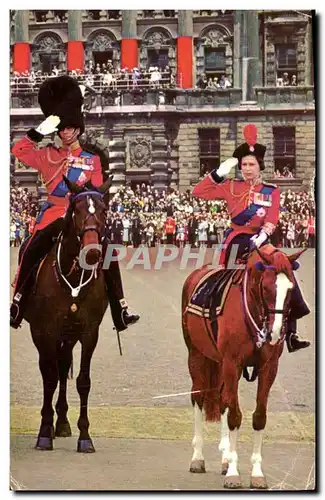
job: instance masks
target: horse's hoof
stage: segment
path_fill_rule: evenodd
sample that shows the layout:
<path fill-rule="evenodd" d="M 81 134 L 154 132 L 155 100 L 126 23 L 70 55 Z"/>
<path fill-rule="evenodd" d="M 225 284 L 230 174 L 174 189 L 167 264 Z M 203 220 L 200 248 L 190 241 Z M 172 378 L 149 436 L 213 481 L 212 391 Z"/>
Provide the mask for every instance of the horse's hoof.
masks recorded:
<path fill-rule="evenodd" d="M 264 476 L 251 476 L 250 487 L 252 489 L 268 489 L 268 486 L 266 480 Z"/>
<path fill-rule="evenodd" d="M 93 453 L 96 451 L 94 447 L 91 439 L 86 439 L 88 440 L 78 440 L 77 452 L 82 453 Z"/>
<path fill-rule="evenodd" d="M 57 422 L 56 424 L 55 435 L 57 437 L 68 437 L 72 436 L 71 428 L 69 423 L 68 421 L 66 422 L 61 423 Z"/>
<path fill-rule="evenodd" d="M 240 476 L 239 475 L 237 476 L 226 476 L 224 483 L 224 488 L 231 489 L 238 489 L 242 488 L 242 484 Z"/>
<path fill-rule="evenodd" d="M 45 451 L 45 450 L 48 451 L 53 450 L 53 439 L 48 437 L 38 437 L 35 449 Z"/>
<path fill-rule="evenodd" d="M 204 473 L 206 472 L 205 465 L 205 461 L 203 460 L 193 460 L 191 463 L 190 468 L 190 472 L 193 473 Z"/>
<path fill-rule="evenodd" d="M 223 462 L 221 466 L 221 475 L 226 475 L 228 471 L 229 463 L 227 462 Z"/>

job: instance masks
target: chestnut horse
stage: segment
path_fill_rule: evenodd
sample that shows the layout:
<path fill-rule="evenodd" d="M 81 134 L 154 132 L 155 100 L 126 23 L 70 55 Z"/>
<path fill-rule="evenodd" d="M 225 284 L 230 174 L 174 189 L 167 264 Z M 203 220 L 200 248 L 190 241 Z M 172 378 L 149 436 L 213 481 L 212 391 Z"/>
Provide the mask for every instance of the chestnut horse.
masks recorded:
<path fill-rule="evenodd" d="M 221 473 L 226 474 L 224 488 L 241 488 L 242 484 L 238 469 L 237 444 L 237 435 L 241 425 L 242 415 L 239 405 L 238 384 L 244 368 L 253 365 L 258 378 L 257 400 L 252 422 L 254 430 L 251 481 L 251 488 L 267 489 L 267 483 L 262 470 L 262 437 L 267 418 L 267 405 L 269 393 L 277 373 L 279 360 L 283 350 L 291 290 L 294 285 L 293 267 L 297 268 L 296 260 L 304 250 L 288 256 L 270 245 L 266 245 L 259 250 L 253 250 L 249 255 L 240 280 L 230 286 L 222 313 L 217 317 L 218 333 L 216 342 L 212 333 L 210 322 L 199 316 L 187 311 L 187 307 L 198 284 L 211 269 L 204 267 L 191 273 L 184 283 L 182 295 L 182 325 L 184 338 L 189 352 L 188 364 L 192 383 L 191 399 L 194 410 L 195 433 L 192 443 L 194 450 L 190 467 L 190 472 L 205 472 L 205 465 L 203 453 L 202 409 L 207 421 L 221 421 L 221 437 L 219 449 L 222 453 L 222 464 Z"/>
<path fill-rule="evenodd" d="M 78 340 L 82 345 L 80 370 L 76 383 L 80 399 L 80 412 L 78 427 L 80 432 L 77 448 L 78 452 L 90 453 L 95 451 L 89 432 L 88 407 L 88 397 L 91 385 L 90 374 L 90 364 L 98 339 L 99 328 L 108 304 L 107 292 L 103 273 L 99 265 L 95 271 L 95 266 L 101 260 L 101 243 L 105 235 L 106 209 L 110 181 L 106 181 L 100 188 L 80 187 L 64 179 L 71 193 L 69 206 L 64 219 L 61 219 L 63 229 L 52 249 L 43 260 L 39 267 L 34 290 L 28 300 L 25 316 L 30 325 L 32 339 L 39 353 L 39 366 L 43 381 L 43 406 L 41 412 L 41 423 L 36 445 L 37 450 L 53 450 L 53 436 L 62 437 L 71 436 L 71 430 L 67 415 L 68 407 L 66 394 L 68 373 L 72 360 L 72 351 Z M 59 381 L 59 393 L 56 405 L 57 419 L 54 433 L 54 414 L 52 400 Z M 89 250 L 86 256 L 87 271 L 80 262 L 80 249 L 86 251 L 86 246 Z"/>

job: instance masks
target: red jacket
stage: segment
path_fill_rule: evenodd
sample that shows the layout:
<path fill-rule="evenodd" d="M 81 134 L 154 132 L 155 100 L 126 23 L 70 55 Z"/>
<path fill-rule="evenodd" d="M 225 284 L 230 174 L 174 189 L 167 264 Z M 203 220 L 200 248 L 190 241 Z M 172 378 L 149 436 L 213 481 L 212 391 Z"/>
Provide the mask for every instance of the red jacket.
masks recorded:
<path fill-rule="evenodd" d="M 231 180 L 227 179 L 219 183 L 214 181 L 213 177 L 209 174 L 193 188 L 192 195 L 201 198 L 209 200 L 226 200 L 228 212 L 231 218 L 231 230 L 225 238 L 224 244 L 229 244 L 236 235 L 243 233 L 254 235 L 263 230 L 270 236 L 274 231 L 279 219 L 280 191 L 275 185 L 263 182 L 255 185 L 245 181 L 236 179 Z M 224 264 L 225 252 L 221 252 L 220 264 Z"/>
<path fill-rule="evenodd" d="M 28 136 L 25 136 L 14 145 L 12 149 L 12 153 L 16 158 L 32 168 L 38 170 L 41 175 L 48 192 L 48 199 L 41 208 L 41 212 L 36 221 L 34 232 L 45 227 L 58 218 L 64 216 L 68 203 L 68 190 L 63 180 L 62 175 L 66 175 L 69 179 L 79 185 L 83 185 L 90 180 L 94 186 L 99 187 L 103 182 L 101 166 L 99 157 L 83 151 L 81 147 L 73 150 L 65 149 L 61 147 L 57 148 L 51 145 L 38 149 L 37 143 L 32 141 Z"/>
<path fill-rule="evenodd" d="M 175 234 L 176 228 L 176 222 L 171 216 L 167 217 L 165 224 L 165 230 L 166 234 Z"/>

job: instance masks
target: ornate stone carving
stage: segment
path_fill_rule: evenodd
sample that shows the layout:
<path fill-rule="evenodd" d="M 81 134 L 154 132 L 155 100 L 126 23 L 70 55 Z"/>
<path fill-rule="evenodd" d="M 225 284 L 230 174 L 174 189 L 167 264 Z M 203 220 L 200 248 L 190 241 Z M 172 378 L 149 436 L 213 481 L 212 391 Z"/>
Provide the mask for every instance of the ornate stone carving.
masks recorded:
<path fill-rule="evenodd" d="M 19 107 L 24 108 L 29 108 L 33 107 L 33 97 L 31 96 L 25 96 L 21 95 L 23 96 L 19 96 Z"/>
<path fill-rule="evenodd" d="M 98 34 L 94 40 L 93 43 L 93 51 L 105 51 L 110 48 L 112 47 L 112 41 L 108 35 L 106 34 Z"/>
<path fill-rule="evenodd" d="M 226 35 L 224 34 L 220 31 L 216 29 L 212 29 L 208 31 L 207 31 L 203 37 L 202 36 L 203 44 L 206 46 L 217 47 L 221 44 L 224 44 L 226 41 Z"/>
<path fill-rule="evenodd" d="M 144 44 L 148 46 L 154 47 L 159 49 L 162 46 L 168 45 L 170 42 L 170 37 L 165 33 L 161 31 L 154 31 L 147 37 L 143 40 Z"/>
<path fill-rule="evenodd" d="M 280 103 L 287 103 L 291 102 L 290 92 L 281 92 L 279 97 Z"/>
<path fill-rule="evenodd" d="M 129 152 L 130 164 L 131 168 L 134 167 L 142 168 L 146 167 L 150 167 L 151 163 L 152 154 L 151 143 L 150 141 L 142 137 L 137 137 L 137 138 L 129 140 Z"/>
<path fill-rule="evenodd" d="M 39 50 L 46 51 L 50 51 L 57 48 L 58 44 L 58 42 L 56 38 L 52 36 L 44 36 L 39 42 Z"/>

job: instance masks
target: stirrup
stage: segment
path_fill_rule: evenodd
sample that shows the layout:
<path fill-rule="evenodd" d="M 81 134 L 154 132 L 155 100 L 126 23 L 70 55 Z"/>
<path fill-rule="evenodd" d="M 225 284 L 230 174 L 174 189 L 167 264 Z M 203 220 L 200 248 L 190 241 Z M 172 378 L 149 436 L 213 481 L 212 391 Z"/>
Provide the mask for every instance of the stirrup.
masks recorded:
<path fill-rule="evenodd" d="M 296 332 L 291 332 L 287 334 L 287 336 L 286 340 L 288 351 L 289 353 L 298 351 L 298 350 L 306 348 L 310 346 L 310 341 L 303 339 L 300 338 L 298 333 Z"/>

